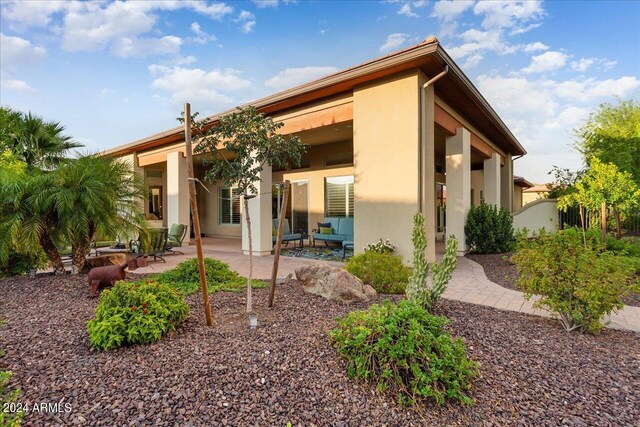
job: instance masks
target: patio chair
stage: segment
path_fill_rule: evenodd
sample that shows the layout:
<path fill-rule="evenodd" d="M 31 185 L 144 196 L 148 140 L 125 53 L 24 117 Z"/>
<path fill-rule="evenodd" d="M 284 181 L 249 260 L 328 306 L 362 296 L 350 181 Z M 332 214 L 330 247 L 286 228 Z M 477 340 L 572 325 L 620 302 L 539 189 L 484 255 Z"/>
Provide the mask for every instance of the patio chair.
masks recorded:
<path fill-rule="evenodd" d="M 291 233 L 288 220 L 285 217 L 284 222 L 284 228 L 283 232 L 282 241 L 287 246 L 290 241 L 299 241 L 302 248 L 303 244 L 302 233 Z M 273 219 L 273 232 L 272 241 L 274 247 L 277 240 L 277 232 L 279 224 L 279 219 Z"/>
<path fill-rule="evenodd" d="M 133 240 L 129 242 L 130 251 L 139 256 L 141 255 L 152 256 L 154 261 L 158 259 L 162 260 L 162 262 L 166 262 L 163 257 L 166 252 L 167 240 L 168 232 L 167 228 L 153 228 L 148 230 L 148 236 L 140 236 L 137 240 Z"/>
<path fill-rule="evenodd" d="M 186 236 L 187 230 L 187 226 L 183 224 L 172 224 L 171 228 L 169 229 L 166 247 L 165 249 L 168 254 L 179 254 L 184 255 L 184 253 L 173 248 L 177 247 L 182 247 L 183 242 Z"/>

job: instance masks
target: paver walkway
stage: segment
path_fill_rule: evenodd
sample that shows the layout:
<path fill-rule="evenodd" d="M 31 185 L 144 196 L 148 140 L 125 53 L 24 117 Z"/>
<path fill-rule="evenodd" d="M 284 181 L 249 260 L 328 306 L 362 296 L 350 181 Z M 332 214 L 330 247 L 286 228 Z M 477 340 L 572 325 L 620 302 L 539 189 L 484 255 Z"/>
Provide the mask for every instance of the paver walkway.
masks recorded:
<path fill-rule="evenodd" d="M 444 298 L 493 307 L 498 309 L 538 315 L 548 317 L 552 316 L 546 311 L 534 309 L 533 304 L 534 300 L 526 301 L 521 292 L 505 288 L 491 281 L 486 277 L 483 267 L 479 264 L 465 257 L 458 257 L 458 268 L 454 272 L 451 280 L 443 296 Z M 640 332 L 640 307 L 625 306 L 620 312 L 611 315 L 609 327 L 613 328 Z"/>
<path fill-rule="evenodd" d="M 487 278 L 481 265 L 465 257 L 458 257 L 458 266 L 443 296 L 444 298 L 493 307 L 503 310 L 513 311 L 549 317 L 551 313 L 533 308 L 533 300 L 527 301 L 523 298 L 523 293 L 505 288 L 491 281 Z M 226 262 L 236 271 L 244 276 L 248 275 L 249 267 L 249 257 L 241 253 L 239 249 L 239 241 L 235 239 L 222 239 L 204 238 L 204 255 Z M 640 307 L 625 306 L 620 312 L 611 316 L 609 327 L 613 328 L 640 332 Z M 160 272 L 173 267 L 183 260 L 196 256 L 196 246 L 181 247 L 185 255 L 169 255 L 165 257 L 166 263 L 156 262 L 149 263 L 149 267 L 138 269 L 136 273 L 147 273 Z M 297 268 L 303 265 L 319 261 L 302 258 L 280 257 L 278 278 L 281 278 L 294 273 Z M 260 279 L 270 279 L 273 262 L 273 256 L 257 256 L 253 258 L 254 268 L 254 277 Z M 336 262 L 321 261 L 321 262 L 342 267 L 342 263 Z"/>

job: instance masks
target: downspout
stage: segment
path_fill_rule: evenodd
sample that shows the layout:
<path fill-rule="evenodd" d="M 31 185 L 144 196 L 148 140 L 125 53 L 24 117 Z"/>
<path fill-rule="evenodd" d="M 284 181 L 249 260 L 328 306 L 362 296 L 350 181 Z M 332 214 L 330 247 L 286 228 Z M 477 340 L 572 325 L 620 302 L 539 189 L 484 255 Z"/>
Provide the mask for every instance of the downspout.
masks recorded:
<path fill-rule="evenodd" d="M 423 84 L 420 94 L 420 130 L 419 153 L 419 206 L 420 212 L 424 214 L 426 210 L 424 194 L 424 188 L 425 168 L 426 166 L 423 161 L 423 155 L 426 149 L 425 147 L 426 137 L 426 132 L 425 128 L 426 122 L 424 115 L 426 110 L 426 89 L 442 77 L 447 74 L 449 70 L 449 66 L 445 64 L 443 71 Z"/>

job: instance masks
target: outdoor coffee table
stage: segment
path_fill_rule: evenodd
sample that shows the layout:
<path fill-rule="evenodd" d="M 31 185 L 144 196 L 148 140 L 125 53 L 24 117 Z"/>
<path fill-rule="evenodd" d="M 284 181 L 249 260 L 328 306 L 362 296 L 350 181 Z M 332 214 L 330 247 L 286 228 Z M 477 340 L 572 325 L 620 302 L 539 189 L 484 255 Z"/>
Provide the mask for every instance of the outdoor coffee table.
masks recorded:
<path fill-rule="evenodd" d="M 113 254 L 117 254 L 121 253 L 126 254 L 130 252 L 130 250 L 126 248 L 115 248 L 108 247 L 104 248 L 100 248 L 96 249 L 96 253 L 99 257 L 99 255 Z"/>

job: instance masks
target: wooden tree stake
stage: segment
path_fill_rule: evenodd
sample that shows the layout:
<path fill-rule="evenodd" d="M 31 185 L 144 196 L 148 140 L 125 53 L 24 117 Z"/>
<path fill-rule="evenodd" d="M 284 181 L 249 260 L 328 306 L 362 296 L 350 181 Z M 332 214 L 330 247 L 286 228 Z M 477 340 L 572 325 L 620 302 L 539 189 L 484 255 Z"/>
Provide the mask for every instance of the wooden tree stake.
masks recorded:
<path fill-rule="evenodd" d="M 184 111 L 186 158 L 189 186 L 190 200 L 197 250 L 198 263 L 201 286 L 203 297 L 206 320 L 208 326 L 212 326 L 213 322 L 207 284 L 201 236 L 201 232 L 196 195 L 196 188 L 194 178 L 192 152 L 191 135 L 192 131 L 191 126 L 191 111 L 189 103 L 185 103 Z"/>
<path fill-rule="evenodd" d="M 282 199 L 282 203 L 280 207 L 280 211 L 277 234 L 274 257 L 274 261 L 271 279 L 268 303 L 268 307 L 273 307 L 274 301 L 275 288 L 278 270 L 280 253 L 281 252 L 282 240 L 284 229 L 284 221 L 286 221 L 286 211 L 288 203 L 291 185 L 288 179 L 285 183 L 284 195 Z"/>

